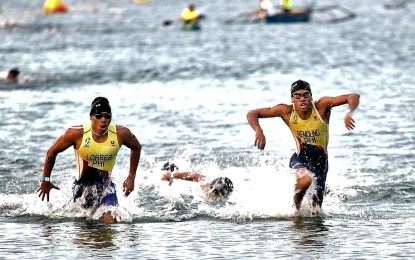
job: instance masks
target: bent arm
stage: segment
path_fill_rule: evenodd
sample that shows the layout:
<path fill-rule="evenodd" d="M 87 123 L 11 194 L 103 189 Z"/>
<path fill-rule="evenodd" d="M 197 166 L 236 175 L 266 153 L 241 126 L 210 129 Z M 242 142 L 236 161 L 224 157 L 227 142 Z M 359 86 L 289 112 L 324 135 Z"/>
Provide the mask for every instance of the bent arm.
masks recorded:
<path fill-rule="evenodd" d="M 124 195 L 127 196 L 134 190 L 134 185 L 137 170 L 141 154 L 141 145 L 135 135 L 131 133 L 131 132 L 127 127 L 117 126 L 117 134 L 119 139 L 120 145 L 124 145 L 131 150 L 130 155 L 130 162 L 129 173 L 126 179 L 123 184 Z"/>
<path fill-rule="evenodd" d="M 255 145 L 262 151 L 265 147 L 266 143 L 266 139 L 262 129 L 259 123 L 259 118 L 281 117 L 285 122 L 291 111 L 291 106 L 283 104 L 279 104 L 271 108 L 263 108 L 252 110 L 247 113 L 247 120 L 249 124 L 256 133 L 255 140 Z"/>
<path fill-rule="evenodd" d="M 255 131 L 261 129 L 258 118 L 264 118 L 281 117 L 284 119 L 285 116 L 290 113 L 291 109 L 291 105 L 281 104 L 275 105 L 277 106 L 266 108 L 261 108 L 249 111 L 246 116 L 249 124 Z"/>
<path fill-rule="evenodd" d="M 63 135 L 59 137 L 55 143 L 51 146 L 47 152 L 45 161 L 44 163 L 43 176 L 48 177 L 50 177 L 52 171 L 54 167 L 57 155 L 62 152 L 69 148 L 71 146 L 75 146 L 76 144 L 77 137 L 78 137 L 80 133 L 81 135 L 83 130 L 73 128 L 69 128 Z"/>
<path fill-rule="evenodd" d="M 346 104 L 348 104 L 349 108 L 349 109 L 354 110 L 358 107 L 360 98 L 360 95 L 355 93 L 349 93 L 351 94 L 347 94 L 334 97 L 322 97 L 316 104 L 321 103 L 325 110 L 329 110 L 334 107 Z"/>
<path fill-rule="evenodd" d="M 123 127 L 119 127 L 119 131 L 118 131 L 122 137 L 122 141 L 121 145 L 125 145 L 127 147 L 131 150 L 130 155 L 130 163 L 128 179 L 129 178 L 135 179 L 136 173 L 141 155 L 141 148 L 142 148 L 140 143 L 134 134 L 132 134 L 130 130 L 127 128 Z"/>
<path fill-rule="evenodd" d="M 352 112 L 357 109 L 357 108 L 359 104 L 360 99 L 360 95 L 355 93 L 354 93 L 347 95 L 347 101 L 349 108 L 351 111 Z"/>
<path fill-rule="evenodd" d="M 50 177 L 55 164 L 56 159 L 57 155 L 65 150 L 71 146 L 76 146 L 78 136 L 82 135 L 83 130 L 71 128 L 69 128 L 49 149 L 47 152 L 46 157 L 44 164 L 43 175 L 45 177 Z M 37 191 L 39 192 L 39 196 L 43 201 L 46 195 L 47 201 L 49 201 L 49 194 L 51 189 L 60 189 L 49 181 L 42 181 L 40 187 Z"/>
<path fill-rule="evenodd" d="M 346 114 L 344 120 L 345 126 L 348 130 L 352 130 L 355 126 L 355 122 L 352 116 L 352 112 L 357 109 L 358 105 L 359 105 L 360 95 L 355 93 L 349 93 L 351 94 L 342 95 L 335 97 L 323 97 L 316 103 L 317 107 L 322 109 L 322 111 L 319 109 L 323 114 L 325 122 L 329 122 L 331 108 L 334 107 L 346 104 L 348 104 L 348 108 L 349 110 Z"/>

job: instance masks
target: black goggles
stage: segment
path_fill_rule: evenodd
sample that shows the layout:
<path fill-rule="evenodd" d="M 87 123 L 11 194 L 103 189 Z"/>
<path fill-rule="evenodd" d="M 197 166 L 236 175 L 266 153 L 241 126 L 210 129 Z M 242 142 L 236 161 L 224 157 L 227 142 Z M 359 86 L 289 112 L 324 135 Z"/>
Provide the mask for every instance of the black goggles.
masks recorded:
<path fill-rule="evenodd" d="M 94 114 L 94 117 L 98 119 L 102 119 L 100 118 L 105 117 L 105 119 L 111 119 L 112 115 L 111 113 L 105 113 L 107 114 L 102 115 L 104 114 Z"/>
<path fill-rule="evenodd" d="M 301 99 L 301 97 L 308 98 L 312 97 L 311 96 L 311 93 L 310 92 L 306 92 L 303 94 L 297 93 L 293 93 L 292 96 L 294 99 Z"/>

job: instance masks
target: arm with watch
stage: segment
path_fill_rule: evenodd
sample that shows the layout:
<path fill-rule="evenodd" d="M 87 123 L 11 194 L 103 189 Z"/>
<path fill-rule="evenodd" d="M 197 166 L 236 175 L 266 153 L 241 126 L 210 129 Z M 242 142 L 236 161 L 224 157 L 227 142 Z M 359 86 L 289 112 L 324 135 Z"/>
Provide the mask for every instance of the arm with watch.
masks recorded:
<path fill-rule="evenodd" d="M 355 127 L 355 121 L 353 118 L 353 113 L 357 108 L 359 104 L 360 95 L 356 93 L 349 93 L 351 94 L 346 94 L 338 96 L 331 97 L 327 96 L 320 98 L 316 103 L 316 107 L 325 122 L 328 123 L 330 118 L 331 108 L 343 105 L 348 105 L 348 106 L 344 120 L 345 127 L 349 130 L 353 130 Z"/>
<path fill-rule="evenodd" d="M 46 159 L 44 165 L 44 169 L 43 174 L 40 179 L 40 187 L 38 190 L 39 194 L 38 196 L 42 198 L 42 202 L 44 200 L 45 196 L 46 196 L 48 203 L 49 201 L 49 194 L 51 189 L 55 189 L 59 190 L 59 187 L 55 186 L 54 184 L 50 182 L 50 177 L 53 167 L 54 166 L 57 154 L 53 155 L 50 153 L 51 149 L 50 149 L 47 154 Z"/>
<path fill-rule="evenodd" d="M 40 194 L 37 195 L 42 198 L 42 202 L 46 196 L 47 201 L 49 202 L 49 195 L 51 190 L 54 189 L 60 190 L 60 188 L 54 185 L 51 181 L 50 177 L 55 164 L 56 159 L 57 155 L 72 146 L 74 146 L 80 133 L 82 136 L 82 130 L 80 131 L 74 128 L 68 128 L 64 134 L 51 146 L 47 152 L 44 164 L 43 173 L 40 179 L 40 188 L 36 191 Z"/>
<path fill-rule="evenodd" d="M 345 127 L 349 130 L 353 130 L 355 127 L 355 121 L 352 116 L 354 111 L 357 109 L 359 103 L 360 97 L 360 95 L 354 93 L 352 94 L 347 95 L 347 101 L 348 107 L 347 112 L 344 119 Z"/>

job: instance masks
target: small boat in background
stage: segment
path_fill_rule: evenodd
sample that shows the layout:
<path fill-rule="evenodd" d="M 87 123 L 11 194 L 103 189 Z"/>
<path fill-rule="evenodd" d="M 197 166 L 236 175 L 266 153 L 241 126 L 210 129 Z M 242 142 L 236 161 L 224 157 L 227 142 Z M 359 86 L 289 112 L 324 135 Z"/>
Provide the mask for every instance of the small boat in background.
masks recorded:
<path fill-rule="evenodd" d="M 310 22 L 311 20 L 311 16 L 313 11 L 312 8 L 295 8 L 297 9 L 293 9 L 288 12 L 283 11 L 279 12 L 274 15 L 265 17 L 265 22 L 268 23 L 289 23 L 306 22 Z"/>
<path fill-rule="evenodd" d="M 275 15 L 258 16 L 258 11 L 250 12 L 245 12 L 225 20 L 225 24 L 249 24 L 260 23 L 273 24 L 296 23 L 307 23 L 311 22 L 323 24 L 324 23 L 337 23 L 347 21 L 355 18 L 356 14 L 350 10 L 338 5 L 328 5 L 320 6 L 311 5 L 304 7 L 300 7 L 294 8 L 289 11 L 278 11 Z"/>

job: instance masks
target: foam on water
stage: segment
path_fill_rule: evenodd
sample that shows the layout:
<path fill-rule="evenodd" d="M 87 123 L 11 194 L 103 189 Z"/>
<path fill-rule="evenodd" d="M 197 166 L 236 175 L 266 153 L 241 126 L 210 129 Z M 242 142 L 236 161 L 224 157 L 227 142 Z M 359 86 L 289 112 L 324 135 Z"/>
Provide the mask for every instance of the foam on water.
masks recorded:
<path fill-rule="evenodd" d="M 53 174 L 59 179 L 55 182 L 62 190 L 51 190 L 49 203 L 40 200 L 35 193 L 0 196 L 0 208 L 10 216 L 38 215 L 53 218 L 75 218 L 84 217 L 98 220 L 104 211 L 110 210 L 116 215 L 118 220 L 125 222 L 150 220 L 152 221 L 181 220 L 200 216 L 241 221 L 275 218 L 284 218 L 298 216 L 313 216 L 315 211 L 311 206 L 311 192 L 307 193 L 303 202 L 302 210 L 298 213 L 293 209 L 293 196 L 294 178 L 290 171 L 287 157 L 271 164 L 267 162 L 274 158 L 264 158 L 256 166 L 232 167 L 221 168 L 211 162 L 192 165 L 189 155 L 176 155 L 171 161 L 178 165 L 181 171 L 195 171 L 201 173 L 211 180 L 221 176 L 230 178 L 233 182 L 235 189 L 226 203 L 210 203 L 205 201 L 200 187 L 200 183 L 175 180 L 171 186 L 160 178 L 164 172 L 160 170 L 164 162 L 153 160 L 147 169 L 139 169 L 136 181 L 135 191 L 128 197 L 123 196 L 122 183 L 128 170 L 125 165 L 116 166 L 113 172 L 113 179 L 117 187 L 117 192 L 120 206 L 116 208 L 102 208 L 98 210 L 85 210 L 75 205 L 72 201 L 72 186 L 73 176 L 69 175 L 67 170 L 58 170 Z M 341 160 L 334 160 L 327 179 L 328 193 L 325 199 L 321 214 L 331 215 L 335 214 L 348 215 L 362 214 L 345 208 L 343 200 L 356 196 L 357 191 L 353 186 L 358 185 L 369 185 L 367 176 L 360 178 L 357 171 L 353 180 L 344 176 L 345 165 L 341 165 Z M 151 197 L 149 204 L 141 201 L 147 197 Z M 151 200 L 159 204 L 157 209 L 151 204 Z"/>
<path fill-rule="evenodd" d="M 162 27 L 161 21 L 175 18 L 184 6 L 176 1 L 153 1 L 140 5 L 125 1 L 72 0 L 69 4 L 73 9 L 69 14 L 44 16 L 39 1 L 21 0 L 1 2 L 0 28 L 7 21 L 17 23 L 17 29 L 0 31 L 2 37 L 0 78 L 12 67 L 20 67 L 22 79 L 28 77 L 30 81 L 11 86 L 0 81 L 0 135 L 1 139 L 0 166 L 0 215 L 2 256 L 10 258 L 112 258 L 116 251 L 119 258 L 183 258 L 259 258 L 263 259 L 288 258 L 384 258 L 411 257 L 413 253 L 414 193 L 414 134 L 413 23 L 415 5 L 408 2 L 403 9 L 385 10 L 381 1 L 333 1 L 357 13 L 356 19 L 337 24 L 227 25 L 224 20 L 257 7 L 257 1 L 195 1 L 207 15 L 202 31 L 193 33 L 179 31 L 179 26 Z M 110 98 L 115 123 L 129 127 L 141 142 L 143 148 L 134 192 L 129 197 L 123 197 L 122 184 L 128 172 L 129 149 L 121 148 L 113 174 L 120 206 L 112 210 L 122 223 L 102 228 L 101 221 L 96 221 L 103 211 L 83 211 L 71 201 L 74 165 L 72 148 L 60 154 L 51 177 L 61 190 L 52 190 L 49 204 L 36 195 L 47 149 L 69 126 L 89 122 L 89 104 L 97 95 Z M 298 218 L 293 218 L 292 198 L 294 180 L 288 169 L 288 161 L 295 148 L 291 133 L 280 119 L 260 120 L 268 142 L 264 152 L 254 148 L 255 134 L 246 121 L 247 110 L 290 102 L 289 85 L 300 78 L 310 82 L 315 98 L 353 92 L 361 94 L 359 109 L 354 113 L 357 129 L 348 132 L 343 123 L 346 106 L 333 109 L 330 123 L 329 166 L 327 189 L 322 211 L 317 217 L 313 215 L 308 193 Z M 218 176 L 229 176 L 236 186 L 227 203 L 205 203 L 199 184 L 176 180 L 171 187 L 161 180 L 161 166 L 167 161 L 174 161 L 183 170 L 200 171 L 211 179 Z M 330 0 L 319 0 L 317 6 L 337 4 Z"/>

